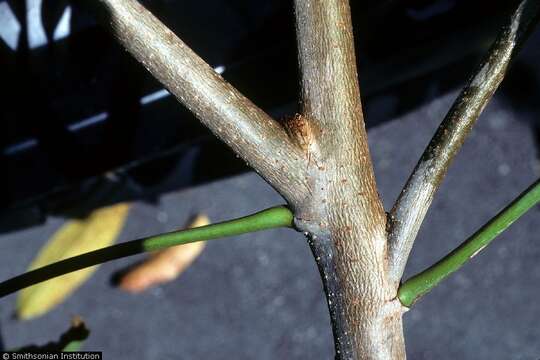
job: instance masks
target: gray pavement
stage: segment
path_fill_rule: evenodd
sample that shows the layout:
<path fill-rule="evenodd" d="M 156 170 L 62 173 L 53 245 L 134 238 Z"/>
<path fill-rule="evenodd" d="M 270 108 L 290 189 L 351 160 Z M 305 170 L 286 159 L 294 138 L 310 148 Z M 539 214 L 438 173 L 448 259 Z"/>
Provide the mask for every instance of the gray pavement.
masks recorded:
<path fill-rule="evenodd" d="M 273 230 L 209 243 L 200 258 L 177 280 L 137 296 L 125 294 L 110 286 L 110 275 L 137 260 L 132 258 L 103 265 L 93 277 L 63 305 L 41 318 L 26 323 L 13 320 L 15 295 L 0 300 L 0 320 L 2 337 L 7 348 L 50 341 L 65 329 L 71 315 L 78 314 L 84 317 L 92 332 L 84 349 L 103 351 L 105 359 L 331 359 L 333 351 L 329 320 L 318 274 L 304 239 L 291 230 Z M 438 287 L 405 316 L 407 351 L 411 359 L 495 359 L 536 360 L 540 358 L 540 270 L 539 207 L 528 213 L 461 271 Z M 526 109 L 500 95 L 490 104 L 451 169 L 422 228 L 407 269 L 409 276 L 432 263 L 466 238 L 538 177 L 539 168 L 531 121 L 537 121 L 540 111 L 529 109 L 538 103 L 538 96 Z M 215 221 L 241 216 L 282 202 L 279 196 L 255 174 L 251 173 L 162 196 L 157 204 L 135 203 L 120 240 L 127 240 L 178 228 L 194 213 L 205 212 Z M 369 136 L 380 189 L 386 208 L 390 207 L 423 149 L 455 96 L 456 92 L 431 100 L 424 106 L 391 122 L 372 129 Z M 46 239 L 61 225 L 64 219 L 51 217 L 44 225 L 0 236 L 0 277 L 4 279 L 22 272 Z M 373 105 L 389 111 L 396 105 L 396 99 L 389 98 Z"/>

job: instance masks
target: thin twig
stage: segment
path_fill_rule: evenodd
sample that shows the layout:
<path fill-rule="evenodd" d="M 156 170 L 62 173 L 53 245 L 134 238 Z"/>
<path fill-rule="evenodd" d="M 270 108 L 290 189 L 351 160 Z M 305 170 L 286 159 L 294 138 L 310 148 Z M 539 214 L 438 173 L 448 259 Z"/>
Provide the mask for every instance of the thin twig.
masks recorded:
<path fill-rule="evenodd" d="M 429 144 L 397 200 L 390 214 L 389 221 L 389 268 L 390 280 L 396 283 L 400 281 L 410 252 L 420 227 L 436 191 L 440 185 L 453 159 L 461 147 L 474 124 L 503 79 L 510 61 L 514 58 L 538 18 L 540 5 L 540 0 L 522 0 L 508 23 L 503 28 L 488 54 L 479 67 L 475 74 L 460 94 Z"/>
<path fill-rule="evenodd" d="M 399 288 L 398 297 L 404 306 L 410 307 L 421 297 L 430 291 L 443 280 L 459 269 L 491 243 L 496 237 L 510 226 L 514 222 L 540 201 L 540 181 L 537 182 L 531 186 L 509 205 L 462 244 L 435 264 L 422 272 L 409 279 Z"/>
<path fill-rule="evenodd" d="M 280 206 L 264 210 L 257 213 L 240 218 L 210 225 L 168 233 L 122 243 L 100 249 L 66 259 L 25 273 L 0 283 L 0 298 L 27 287 L 71 272 L 117 259 L 141 253 L 159 250 L 173 246 L 199 241 L 216 239 L 229 236 L 237 235 L 274 228 L 293 226 L 293 215 L 287 207 Z"/>
<path fill-rule="evenodd" d="M 197 55 L 169 29 L 136 0 L 100 0 L 95 3 L 91 0 L 89 5 L 95 8 L 99 3 L 104 19 L 123 46 L 155 76 L 177 99 L 194 113 L 196 117 L 259 173 L 290 202 L 298 202 L 306 196 L 307 184 L 305 173 L 305 158 L 303 152 L 289 138 L 286 132 L 280 125 L 228 83 Z"/>

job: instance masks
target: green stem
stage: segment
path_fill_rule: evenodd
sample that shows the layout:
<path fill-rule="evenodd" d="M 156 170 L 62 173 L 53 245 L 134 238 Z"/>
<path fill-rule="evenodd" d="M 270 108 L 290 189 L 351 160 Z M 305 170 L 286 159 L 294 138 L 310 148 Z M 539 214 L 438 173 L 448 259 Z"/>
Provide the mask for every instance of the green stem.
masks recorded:
<path fill-rule="evenodd" d="M 65 352 L 75 352 L 79 351 L 90 334 L 90 332 L 81 318 L 77 317 L 72 320 L 72 324 L 69 330 L 61 336 L 58 345 L 60 347 L 60 351 Z"/>
<path fill-rule="evenodd" d="M 0 298 L 27 287 L 67 273 L 113 260 L 145 252 L 158 250 L 177 245 L 206 240 L 214 239 L 281 227 L 293 227 L 293 215 L 287 207 L 280 206 L 267 209 L 245 217 L 210 225 L 168 233 L 122 243 L 76 256 L 33 270 L 0 283 Z"/>
<path fill-rule="evenodd" d="M 430 291 L 443 280 L 451 274 L 460 268 L 482 250 L 495 238 L 532 207 L 540 201 L 540 181 L 537 181 L 525 191 L 515 200 L 469 238 L 458 247 L 435 264 L 422 272 L 407 280 L 398 290 L 398 297 L 403 305 L 410 307 L 421 297 Z"/>
<path fill-rule="evenodd" d="M 72 340 L 60 351 L 65 352 L 75 352 L 79 351 L 84 343 L 84 340 Z"/>

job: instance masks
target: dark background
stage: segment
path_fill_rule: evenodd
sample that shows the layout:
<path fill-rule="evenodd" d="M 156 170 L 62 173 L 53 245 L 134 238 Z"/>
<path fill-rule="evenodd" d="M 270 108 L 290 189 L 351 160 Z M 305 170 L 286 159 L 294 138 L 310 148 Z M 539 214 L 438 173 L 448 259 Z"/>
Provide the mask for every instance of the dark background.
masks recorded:
<path fill-rule="evenodd" d="M 0 39 L 0 119 L 0 162 L 4 184 L 0 189 L 0 273 L 3 279 L 23 272 L 41 245 L 67 218 L 82 215 L 93 208 L 123 200 L 136 201 L 120 240 L 127 240 L 181 227 L 196 212 L 206 212 L 214 222 L 242 215 L 283 202 L 278 195 L 208 134 L 171 96 L 143 105 L 140 99 L 161 89 L 88 15 L 72 5 L 70 36 L 54 41 L 53 37 L 68 2 L 45 0 L 40 17 L 43 30 L 36 30 L 35 17 L 25 15 L 40 1 L 0 1 L 0 11 L 7 3 L 21 24 L 16 50 Z M 332 358 L 332 343 L 329 321 L 318 274 L 304 239 L 293 231 L 276 230 L 209 243 L 203 255 L 178 280 L 138 296 L 127 295 L 110 286 L 111 275 L 136 260 L 127 259 L 102 266 L 95 276 L 62 306 L 36 321 L 21 323 L 12 318 L 15 295 L 2 300 L 0 311 L 1 332 L 7 348 L 50 341 L 64 330 L 71 314 L 82 314 L 93 333 L 84 348 L 104 351 L 105 358 L 180 359 L 215 359 Z M 481 54 L 486 49 L 512 2 L 491 2 L 487 10 L 474 2 L 450 1 L 397 1 L 352 3 L 364 105 L 378 183 L 386 208 L 390 208 L 414 164 Z M 540 309 L 536 304 L 539 275 L 538 208 L 534 209 L 484 252 L 405 315 L 407 349 L 411 359 L 538 359 L 540 355 Z M 407 270 L 410 276 L 451 250 L 539 176 L 537 140 L 540 109 L 540 36 L 534 35 L 518 57 L 502 87 L 488 107 L 450 171 L 423 226 Z M 180 2 L 163 0 L 143 2 L 213 66 L 225 68 L 223 76 L 276 118 L 295 113 L 297 98 L 297 80 L 292 5 L 289 1 L 237 1 Z M 8 25 L 5 17 L 0 19 L 0 29 Z"/>

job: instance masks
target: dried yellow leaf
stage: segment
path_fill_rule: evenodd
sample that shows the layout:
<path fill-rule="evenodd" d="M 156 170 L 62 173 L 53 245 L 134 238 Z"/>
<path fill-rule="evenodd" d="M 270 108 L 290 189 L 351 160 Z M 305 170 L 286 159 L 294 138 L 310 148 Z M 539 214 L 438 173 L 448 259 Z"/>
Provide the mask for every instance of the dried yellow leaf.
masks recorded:
<path fill-rule="evenodd" d="M 188 268 L 204 249 L 205 242 L 195 242 L 176 246 L 156 252 L 141 264 L 137 266 L 122 277 L 119 284 L 120 289 L 133 293 L 138 293 L 143 291 L 152 286 L 171 281 L 177 278 L 184 270 Z M 204 215 L 198 215 L 187 227 L 192 228 L 208 225 L 210 221 L 208 217 Z"/>
<path fill-rule="evenodd" d="M 28 270 L 32 270 L 58 261 L 113 244 L 120 233 L 126 220 L 130 205 L 126 202 L 94 210 L 87 218 L 68 221 L 51 237 L 31 264 Z M 21 291 L 17 300 L 17 314 L 20 319 L 27 320 L 44 314 L 62 302 L 89 278 L 98 267 L 94 266 L 64 275 L 30 287 Z"/>

